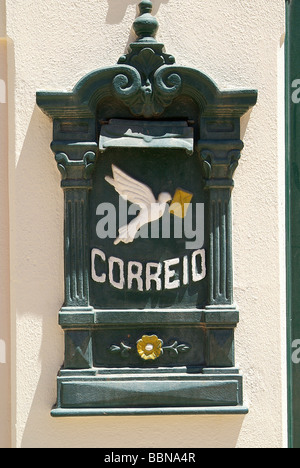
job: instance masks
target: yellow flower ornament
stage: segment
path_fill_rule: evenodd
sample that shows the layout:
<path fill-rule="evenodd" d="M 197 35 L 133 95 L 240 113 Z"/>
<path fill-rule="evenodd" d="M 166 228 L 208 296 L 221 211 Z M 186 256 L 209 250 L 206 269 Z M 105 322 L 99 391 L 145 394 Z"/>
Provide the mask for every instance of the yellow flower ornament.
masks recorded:
<path fill-rule="evenodd" d="M 163 341 L 161 340 L 155 335 L 150 336 L 144 335 L 137 343 L 137 349 L 138 353 L 142 359 L 147 360 L 154 360 L 158 358 L 162 353 L 163 351 L 162 349 Z"/>

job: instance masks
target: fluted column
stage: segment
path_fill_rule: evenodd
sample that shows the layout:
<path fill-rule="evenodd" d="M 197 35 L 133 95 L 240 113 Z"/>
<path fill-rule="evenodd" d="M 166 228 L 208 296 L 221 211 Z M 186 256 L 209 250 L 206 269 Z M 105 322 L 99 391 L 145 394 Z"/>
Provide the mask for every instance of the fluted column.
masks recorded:
<path fill-rule="evenodd" d="M 89 151 L 84 154 L 83 160 L 70 160 L 66 153 L 57 153 L 56 156 L 58 167 L 62 175 L 62 187 L 64 191 L 65 209 L 65 219 L 64 223 L 65 233 L 65 299 L 64 308 L 72 308 L 77 307 L 81 309 L 89 308 L 89 281 L 88 258 L 88 202 L 89 192 L 92 187 L 91 174 L 96 160 L 96 156 L 95 152 Z"/>
<path fill-rule="evenodd" d="M 201 160 L 203 164 L 203 170 L 205 181 L 205 187 L 209 192 L 209 205 L 208 209 L 209 217 L 209 250 L 208 271 L 209 283 L 208 302 L 207 307 L 214 306 L 227 308 L 233 304 L 233 279 L 232 256 L 232 211 L 231 194 L 233 186 L 233 175 L 237 166 L 243 144 L 240 140 L 216 141 L 207 141 L 199 141 L 198 148 Z"/>

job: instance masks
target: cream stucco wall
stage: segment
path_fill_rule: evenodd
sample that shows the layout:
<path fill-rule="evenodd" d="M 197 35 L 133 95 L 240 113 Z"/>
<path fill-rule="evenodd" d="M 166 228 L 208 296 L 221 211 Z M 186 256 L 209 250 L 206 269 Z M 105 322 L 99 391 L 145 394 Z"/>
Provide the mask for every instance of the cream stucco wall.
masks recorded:
<path fill-rule="evenodd" d="M 284 0 L 188 0 L 153 0 L 154 12 L 160 23 L 158 38 L 175 57 L 178 64 L 196 67 L 213 78 L 221 89 L 256 88 L 259 92 L 258 104 L 242 121 L 245 149 L 235 177 L 234 204 L 234 235 L 235 297 L 239 307 L 241 320 L 236 332 L 236 359 L 245 376 L 245 397 L 251 410 L 247 416 L 169 416 L 56 419 L 50 418 L 50 410 L 56 399 L 56 374 L 63 361 L 63 334 L 57 323 L 58 311 L 63 301 L 63 194 L 60 188 L 60 177 L 50 148 L 52 123 L 35 105 L 36 90 L 70 90 L 82 76 L 99 67 L 114 64 L 132 39 L 131 27 L 139 0 L 47 0 L 8 0 L 1 2 L 0 16 L 6 12 L 6 22 L 0 35 L 8 37 L 8 136 L 9 159 L 7 163 L 7 150 L 1 148 L 1 188 L 4 192 L 4 200 L 0 197 L 6 229 L 0 244 L 2 262 L 0 283 L 7 294 L 3 310 L 10 310 L 11 358 L 11 427 L 0 418 L 0 435 L 8 443 L 10 436 L 14 447 L 243 447 L 286 447 L 285 288 L 284 265 L 284 83 L 283 78 Z M 9 340 L 9 328 L 4 339 Z M 6 389 L 7 406 L 10 399 Z"/>

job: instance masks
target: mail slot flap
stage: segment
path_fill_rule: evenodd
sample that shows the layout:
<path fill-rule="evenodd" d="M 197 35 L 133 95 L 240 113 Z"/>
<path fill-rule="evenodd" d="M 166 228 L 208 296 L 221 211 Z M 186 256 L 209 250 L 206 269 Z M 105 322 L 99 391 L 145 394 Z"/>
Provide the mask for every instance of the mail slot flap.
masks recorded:
<path fill-rule="evenodd" d="M 194 144 L 194 131 L 192 127 L 189 127 L 187 122 L 183 121 L 143 121 L 133 120 L 111 119 L 107 124 L 102 126 L 99 143 L 100 151 L 104 152 L 108 147 L 128 147 L 151 148 L 180 149 L 184 149 L 190 156 L 193 152 Z"/>

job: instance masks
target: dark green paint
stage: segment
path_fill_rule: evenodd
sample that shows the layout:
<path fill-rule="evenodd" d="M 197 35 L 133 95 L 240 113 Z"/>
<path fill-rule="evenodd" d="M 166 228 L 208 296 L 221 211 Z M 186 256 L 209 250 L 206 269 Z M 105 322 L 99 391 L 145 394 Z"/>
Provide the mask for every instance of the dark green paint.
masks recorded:
<path fill-rule="evenodd" d="M 64 380 L 61 384 L 60 390 L 61 398 L 61 407 L 66 408 L 83 408 L 87 407 L 98 408 L 138 408 L 172 407 L 185 406 L 189 407 L 206 406 L 236 406 L 238 403 L 238 383 L 228 380 L 215 382 L 204 380 L 197 382 L 191 380 L 187 381 L 173 381 L 163 380 L 150 382 L 149 376 L 147 380 L 111 380 L 93 379 L 89 382 L 86 378 L 84 382 L 76 383 Z M 82 395 L 87 397 L 82 401 Z"/>
<path fill-rule="evenodd" d="M 240 136 L 240 119 L 256 102 L 258 92 L 251 90 L 221 92 L 210 78 L 195 69 L 175 65 L 175 58 L 165 53 L 163 45 L 156 42 L 157 21 L 151 16 L 152 2 L 145 0 L 140 5 L 140 15 L 133 24 L 138 38 L 115 66 L 96 70 L 85 77 L 68 93 L 37 92 L 37 104 L 52 119 L 54 129 L 52 147 L 62 178 L 61 184 L 65 194 L 65 302 L 59 314 L 59 322 L 65 333 L 65 363 L 58 376 L 58 400 L 52 416 L 121 414 L 244 413 L 242 376 L 235 366 L 234 349 L 234 331 L 239 319 L 239 313 L 234 304 L 233 292 L 231 196 L 234 176 L 243 146 Z M 204 247 L 206 251 L 207 273 L 205 280 L 174 290 L 151 292 L 113 290 L 111 286 L 94 284 L 91 278 L 91 249 L 97 248 L 125 260 L 158 261 L 187 255 L 183 239 L 135 239 L 133 244 L 113 246 L 112 239 L 100 241 L 95 234 L 97 219 L 95 215 L 98 204 L 107 201 L 118 203 L 115 191 L 103 178 L 111 175 L 113 163 L 138 180 L 150 186 L 156 196 L 162 191 L 169 191 L 173 196 L 177 187 L 193 193 L 192 203 L 205 203 L 205 232 Z M 138 127 L 149 125 L 149 144 L 124 143 L 127 133 L 117 124 L 118 144 L 110 138 L 112 119 L 135 120 Z M 136 350 L 136 343 L 142 336 L 154 334 L 164 342 L 164 352 L 154 361 L 142 361 Z M 163 137 L 170 128 L 181 127 L 177 141 L 163 138 L 152 141 L 159 128 Z M 99 143 L 99 135 L 106 136 Z"/>
<path fill-rule="evenodd" d="M 289 447 L 294 448 L 300 448 L 300 365 L 292 361 L 292 354 L 299 346 L 293 347 L 293 342 L 300 339 L 300 290 L 299 286 L 300 270 L 300 188 L 299 172 L 300 168 L 300 134 L 299 130 L 300 120 L 300 103 L 293 102 L 293 94 L 300 86 L 292 87 L 294 80 L 300 80 L 300 31 L 299 27 L 300 17 L 300 3 L 295 0 L 286 3 L 287 9 L 286 68 L 286 137 L 287 169 L 286 173 L 287 189 L 287 297 L 288 315 L 287 319 L 288 339 L 288 388 L 289 410 Z"/>
<path fill-rule="evenodd" d="M 183 222 L 171 215 L 170 238 L 162 239 L 162 219 L 144 227 L 142 233 L 149 234 L 151 229 L 157 229 L 160 238 L 138 238 L 130 245 L 122 243 L 115 246 L 111 238 L 99 239 L 96 234 L 96 226 L 101 217 L 95 215 L 98 204 L 102 202 L 112 202 L 117 209 L 117 226 L 119 226 L 119 197 L 114 188 L 104 181 L 104 175 L 111 175 L 111 164 L 115 165 L 134 178 L 150 187 L 156 197 L 162 192 L 169 192 L 173 197 L 178 186 L 193 193 L 192 207 L 195 217 L 196 211 L 196 203 L 205 203 L 204 185 L 203 181 L 199 176 L 201 169 L 199 160 L 196 154 L 188 158 L 186 152 L 181 150 L 171 150 L 163 148 L 152 149 L 126 148 L 116 148 L 107 150 L 103 158 L 99 158 L 93 180 L 93 189 L 90 195 L 90 248 L 97 248 L 104 252 L 107 257 L 114 256 L 123 260 L 126 266 L 129 261 L 137 261 L 143 264 L 143 281 L 145 286 L 145 266 L 147 262 L 158 262 L 163 264 L 164 260 L 176 258 L 182 259 L 186 254 L 190 260 L 192 252 L 186 251 L 185 244 L 188 240 L 184 236 L 180 239 L 174 238 L 174 224 Z M 176 308 L 203 307 L 207 302 L 207 279 L 196 283 L 191 283 L 174 290 L 148 291 L 138 292 L 136 283 L 130 291 L 126 288 L 119 290 L 115 289 L 107 282 L 101 285 L 91 281 L 90 286 L 91 302 L 95 308 L 121 309 L 140 308 Z M 182 260 L 180 266 L 175 270 L 182 279 Z M 107 267 L 99 266 L 99 271 L 107 273 Z M 134 219 L 134 215 L 128 219 Z"/>
<path fill-rule="evenodd" d="M 150 327 L 144 325 L 139 328 L 126 327 L 126 330 L 122 329 L 104 329 L 95 331 L 94 336 L 94 367 L 106 367 L 121 368 L 125 366 L 137 368 L 141 367 L 147 369 L 152 368 L 181 366 L 204 368 L 205 359 L 203 345 L 203 329 L 199 328 L 165 327 L 154 326 Z M 156 335 L 163 340 L 163 352 L 157 360 L 151 362 L 141 360 L 136 350 L 136 343 L 144 334 L 149 335 Z M 122 343 L 131 350 L 122 357 L 125 359 L 120 359 L 120 353 L 111 351 L 112 346 L 120 345 Z M 186 352 L 175 351 L 176 347 L 169 349 L 176 341 L 179 347 L 182 344 L 187 346 Z M 202 342 L 202 350 L 200 346 Z M 186 341 L 187 337 L 189 341 Z"/>

